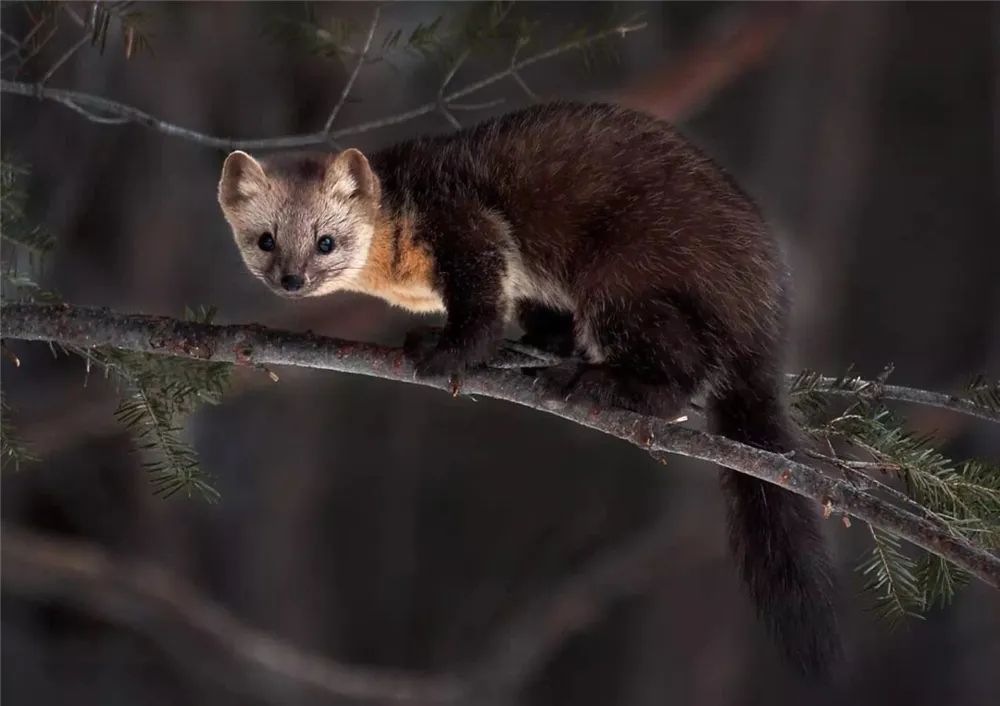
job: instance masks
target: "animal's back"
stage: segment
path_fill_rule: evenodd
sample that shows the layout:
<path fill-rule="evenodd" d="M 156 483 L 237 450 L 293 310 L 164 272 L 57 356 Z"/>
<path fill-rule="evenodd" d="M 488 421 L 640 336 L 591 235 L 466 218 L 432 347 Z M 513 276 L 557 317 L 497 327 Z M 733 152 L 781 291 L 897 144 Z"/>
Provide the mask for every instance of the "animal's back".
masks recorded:
<path fill-rule="evenodd" d="M 412 199 L 427 209 L 452 212 L 466 201 L 497 212 L 506 220 L 527 264 L 581 298 L 599 289 L 611 297 L 642 296 L 666 289 L 682 290 L 734 330 L 750 336 L 761 328 L 773 328 L 784 273 L 779 253 L 754 204 L 713 161 L 665 122 L 632 110 L 607 104 L 552 103 L 502 115 L 457 133 L 405 142 L 374 156 L 373 164 L 388 193 Z"/>

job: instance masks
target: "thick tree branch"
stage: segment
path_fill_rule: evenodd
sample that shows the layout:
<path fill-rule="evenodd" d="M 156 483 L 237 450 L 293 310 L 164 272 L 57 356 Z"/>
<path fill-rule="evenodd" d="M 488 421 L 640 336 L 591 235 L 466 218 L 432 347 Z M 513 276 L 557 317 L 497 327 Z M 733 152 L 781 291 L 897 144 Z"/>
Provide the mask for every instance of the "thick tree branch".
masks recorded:
<path fill-rule="evenodd" d="M 201 595 L 192 585 L 153 563 L 114 558 L 98 546 L 76 540 L 58 539 L 7 526 L 2 527 L 3 589 L 36 600 L 59 600 L 142 633 L 191 671 L 232 690 L 270 703 L 283 704 L 310 696 L 390 704 L 466 704 L 501 703 L 513 699 L 566 640 L 586 629 L 604 614 L 607 606 L 625 597 L 642 593 L 652 578 L 667 567 L 661 558 L 682 543 L 674 519 L 665 517 L 617 545 L 601 551 L 580 570 L 522 608 L 489 640 L 482 654 L 456 673 L 422 674 L 340 663 L 299 649 L 240 622 L 233 614 Z"/>
<path fill-rule="evenodd" d="M 250 150 L 292 149 L 325 144 L 346 137 L 401 123 L 439 111 L 451 103 L 498 82 L 517 75 L 522 70 L 532 65 L 613 37 L 623 37 L 630 33 L 644 28 L 646 23 L 622 23 L 613 28 L 560 44 L 550 49 L 522 59 L 504 69 L 410 110 L 393 116 L 382 118 L 335 130 L 321 129 L 311 133 L 260 139 L 241 139 L 209 135 L 165 121 L 135 107 L 116 101 L 83 92 L 45 87 L 39 84 L 5 80 L 0 81 L 0 91 L 59 103 L 97 123 L 133 123 L 147 127 L 169 136 L 178 137 L 204 146 L 227 150 L 241 149 Z"/>
<path fill-rule="evenodd" d="M 141 632 L 191 670 L 247 696 L 277 704 L 297 702 L 304 694 L 385 704 L 446 704 L 461 702 L 464 688 L 458 679 L 446 676 L 423 676 L 384 669 L 341 664 L 301 650 L 240 622 L 224 608 L 205 599 L 188 583 L 149 562 L 115 560 L 97 546 L 75 541 L 51 539 L 7 526 L 2 528 L 3 588 L 32 598 L 64 601 Z"/>
<path fill-rule="evenodd" d="M 83 347 L 108 345 L 128 350 L 247 365 L 289 365 L 366 375 L 445 389 L 455 394 L 482 395 L 544 411 L 633 443 L 650 452 L 667 452 L 716 463 L 775 484 L 812 499 L 834 511 L 854 516 L 949 560 L 993 586 L 1000 587 L 1000 559 L 904 509 L 895 506 L 847 482 L 785 456 L 750 447 L 725 438 L 621 410 L 596 408 L 571 400 L 548 398 L 525 375 L 513 370 L 485 368 L 473 371 L 462 380 L 459 389 L 444 381 L 416 380 L 401 350 L 378 345 L 322 337 L 313 334 L 270 330 L 257 325 L 213 325 L 179 321 L 165 317 L 121 314 L 107 310 L 60 305 L 14 304 L 2 306 L 4 336 L 18 339 L 59 342 Z"/>

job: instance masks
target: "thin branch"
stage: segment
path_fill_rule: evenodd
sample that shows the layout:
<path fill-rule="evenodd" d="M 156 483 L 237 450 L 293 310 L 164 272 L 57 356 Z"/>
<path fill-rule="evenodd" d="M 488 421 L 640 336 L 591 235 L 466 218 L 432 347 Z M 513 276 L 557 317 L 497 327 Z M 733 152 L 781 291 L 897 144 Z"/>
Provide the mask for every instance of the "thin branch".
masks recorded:
<path fill-rule="evenodd" d="M 106 122 L 111 115 L 123 122 L 134 123 L 173 137 L 184 139 L 204 146 L 226 150 L 242 149 L 255 150 L 293 149 L 323 144 L 345 137 L 365 133 L 392 125 L 403 123 L 440 110 L 439 100 L 434 100 L 396 115 L 361 123 L 329 132 L 325 129 L 310 133 L 271 138 L 241 139 L 209 135 L 165 121 L 130 105 L 83 92 L 45 87 L 35 83 L 1 80 L 0 92 L 30 97 L 55 102 L 68 107 L 96 122 Z M 589 45 L 612 36 L 623 36 L 646 27 L 646 23 L 633 23 L 622 25 L 562 44 L 524 59 L 502 70 L 443 96 L 446 105 L 502 80 L 531 65 Z M 94 113 L 105 116 L 95 120 Z"/>
<path fill-rule="evenodd" d="M 89 29 L 89 25 L 92 20 L 86 21 L 80 17 L 72 7 L 68 5 L 63 5 L 63 8 L 66 13 L 78 27 Z M 97 2 L 94 2 L 91 6 L 89 13 L 90 17 L 92 17 L 97 9 Z"/>
<path fill-rule="evenodd" d="M 19 56 L 22 51 L 20 47 L 15 46 L 2 54 L 0 54 L 0 65 L 15 56 Z"/>
<path fill-rule="evenodd" d="M 17 50 L 21 49 L 22 45 L 21 41 L 5 31 L 0 30 L 0 38 L 7 41 L 13 45 Z"/>
<path fill-rule="evenodd" d="M 517 58 L 521 49 L 529 42 L 524 38 L 519 38 L 516 43 L 513 51 L 511 55 L 510 63 L 511 77 L 522 90 L 530 101 L 535 102 L 539 102 L 540 98 L 527 84 L 519 74 L 516 67 L 517 62 Z"/>
<path fill-rule="evenodd" d="M 39 80 L 38 84 L 44 86 L 48 81 L 58 70 L 63 65 L 80 49 L 92 39 L 91 32 L 98 8 L 96 1 L 91 7 L 88 15 L 87 20 L 83 20 L 71 7 L 67 6 L 62 7 L 66 13 L 84 32 L 83 36 L 60 57 Z"/>
<path fill-rule="evenodd" d="M 646 27 L 647 23 L 626 22 L 617 27 L 576 40 L 561 44 L 556 47 L 511 64 L 508 68 L 471 84 L 462 89 L 449 94 L 446 98 L 447 103 L 456 100 L 512 75 L 529 66 L 576 49 L 580 49 L 609 37 L 619 35 L 622 39 L 629 33 L 640 30 Z"/>
<path fill-rule="evenodd" d="M 460 122 L 450 111 L 444 95 L 445 90 L 460 68 L 467 60 L 471 53 L 471 49 L 466 49 L 461 52 L 443 78 L 437 93 L 438 111 L 448 121 L 452 128 L 460 130 L 462 126 Z"/>
<path fill-rule="evenodd" d="M 39 20 L 41 21 L 36 22 L 21 41 L 21 45 L 22 49 L 26 44 L 27 45 L 38 31 L 46 24 L 43 20 Z"/>
<path fill-rule="evenodd" d="M 828 455 L 813 451 L 806 451 L 807 455 L 813 458 L 830 464 L 844 471 L 848 476 L 848 480 L 864 490 L 876 489 L 909 510 L 923 517 L 938 526 L 943 531 L 947 531 L 947 525 L 933 512 L 902 492 L 864 472 L 870 470 L 883 473 L 887 472 L 898 471 L 900 467 L 889 464 L 849 460 L 833 455 Z"/>
<path fill-rule="evenodd" d="M 371 46 L 372 41 L 380 18 L 381 6 L 376 4 L 374 10 L 368 33 L 363 47 L 358 58 L 356 65 L 343 89 L 339 99 L 330 114 L 324 126 L 324 132 L 328 134 L 330 133 L 337 116 L 345 103 L 364 64 Z"/>
<path fill-rule="evenodd" d="M 996 411 L 967 399 L 952 395 L 903 386 L 885 384 L 879 381 L 857 380 L 852 381 L 852 386 L 848 389 L 841 387 L 843 380 L 832 377 L 817 378 L 817 384 L 823 386 L 816 391 L 826 394 L 840 396 L 863 396 L 871 399 L 899 401 L 944 409 L 994 422 L 1000 423 L 1000 411 Z M 791 379 L 797 377 L 792 374 Z"/>
<path fill-rule="evenodd" d="M 438 91 L 438 97 L 439 103 L 444 100 L 444 93 L 447 87 L 458 71 L 467 60 L 471 53 L 471 49 L 464 49 L 454 62 L 443 78 Z"/>
<path fill-rule="evenodd" d="M 2 92 L 38 98 L 62 104 L 96 122 L 104 122 L 112 116 L 119 123 L 132 123 L 152 129 L 166 135 L 182 138 L 205 146 L 223 149 L 245 149 L 290 148 L 316 144 L 327 141 L 325 133 L 320 139 L 320 133 L 264 140 L 238 140 L 214 137 L 161 120 L 143 111 L 122 103 L 82 92 L 44 87 L 34 84 L 2 80 L 0 86 Z M 104 115 L 91 117 L 95 113 Z"/>
<path fill-rule="evenodd" d="M 53 64 L 45 74 L 41 78 L 38 83 L 43 86 L 47 83 L 50 78 L 81 48 L 90 41 L 90 37 L 86 35 L 82 37 L 72 46 L 58 59 Z"/>
<path fill-rule="evenodd" d="M 486 101 L 479 103 L 454 103 L 447 106 L 450 110 L 467 111 L 479 111 L 495 107 L 505 103 L 505 99 L 501 97 L 490 101 Z"/>
<path fill-rule="evenodd" d="M 450 111 L 446 105 L 442 103 L 438 108 L 438 112 L 443 116 L 453 129 L 458 130 L 462 129 L 462 124 Z"/>
<path fill-rule="evenodd" d="M 540 102 L 540 98 L 527 84 L 518 72 L 513 72 L 511 75 L 513 79 L 522 90 L 530 101 L 535 102 Z"/>
<path fill-rule="evenodd" d="M 2 529 L 3 587 L 33 598 L 62 599 L 144 633 L 178 660 L 207 678 L 214 679 L 250 697 L 281 705 L 299 700 L 303 693 L 322 694 L 327 698 L 360 700 L 384 704 L 441 704 L 458 702 L 463 694 L 459 680 L 446 676 L 424 676 L 392 670 L 343 664 L 301 650 L 239 621 L 222 607 L 205 599 L 189 584 L 152 563 L 115 560 L 97 546 L 74 541 L 50 539 L 4 525 Z"/>
<path fill-rule="evenodd" d="M 129 118 L 119 117 L 107 117 L 95 114 L 83 108 L 71 101 L 66 101 L 64 105 L 74 111 L 91 121 L 99 124 L 116 125 L 121 125 L 129 122 Z"/>
<path fill-rule="evenodd" d="M 1000 558 L 910 512 L 894 506 L 860 488 L 783 455 L 758 449 L 721 437 L 617 409 L 599 409 L 577 401 L 548 397 L 526 376 L 515 371 L 484 368 L 470 372 L 456 389 L 448 380 L 416 380 L 401 350 L 384 346 L 267 329 L 258 325 L 208 325 L 155 316 L 121 314 L 107 310 L 63 305 L 7 304 L 2 307 L 5 337 L 28 340 L 52 341 L 84 347 L 106 345 L 128 350 L 247 365 L 289 365 L 366 375 L 438 388 L 455 394 L 480 395 L 507 401 L 555 415 L 635 444 L 646 451 L 678 454 L 718 464 L 777 485 L 814 500 L 833 511 L 854 516 L 947 559 L 995 587 L 1000 587 Z"/>
<path fill-rule="evenodd" d="M 29 61 L 37 55 L 45 47 L 55 34 L 58 29 L 58 23 L 53 21 L 53 26 L 42 40 L 36 43 L 21 60 L 16 73 L 19 73 Z M 24 43 L 26 44 L 28 41 L 42 25 L 46 24 L 44 20 L 39 22 L 25 38 Z"/>

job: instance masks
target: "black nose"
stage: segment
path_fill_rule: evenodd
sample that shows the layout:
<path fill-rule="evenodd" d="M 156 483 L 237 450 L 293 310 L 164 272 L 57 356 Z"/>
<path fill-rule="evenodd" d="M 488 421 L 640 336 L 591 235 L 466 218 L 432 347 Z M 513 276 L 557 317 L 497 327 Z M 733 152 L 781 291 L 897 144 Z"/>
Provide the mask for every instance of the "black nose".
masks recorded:
<path fill-rule="evenodd" d="M 288 291 L 296 291 L 302 288 L 304 281 L 302 277 L 297 275 L 286 274 L 281 277 L 280 283 L 283 288 Z"/>

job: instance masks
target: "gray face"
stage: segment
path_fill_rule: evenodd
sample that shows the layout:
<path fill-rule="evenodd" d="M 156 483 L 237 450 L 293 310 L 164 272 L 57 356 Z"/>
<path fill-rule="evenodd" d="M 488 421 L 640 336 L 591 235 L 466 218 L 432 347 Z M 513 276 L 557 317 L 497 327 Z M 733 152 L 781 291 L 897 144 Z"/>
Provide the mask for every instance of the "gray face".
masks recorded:
<path fill-rule="evenodd" d="M 321 295 L 341 289 L 353 288 L 365 264 L 373 232 L 373 204 L 351 173 L 336 159 L 309 172 L 306 179 L 298 172 L 266 174 L 259 164 L 243 153 L 234 153 L 227 161 L 220 184 L 220 202 L 246 265 L 251 272 L 279 295 L 293 298 Z"/>
<path fill-rule="evenodd" d="M 280 295 L 291 297 L 313 296 L 349 286 L 363 266 L 372 231 L 354 213 L 346 199 L 294 199 L 275 211 L 270 221 L 257 220 L 255 225 L 245 225 L 237 235 L 244 261 L 250 271 Z"/>

